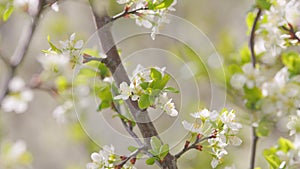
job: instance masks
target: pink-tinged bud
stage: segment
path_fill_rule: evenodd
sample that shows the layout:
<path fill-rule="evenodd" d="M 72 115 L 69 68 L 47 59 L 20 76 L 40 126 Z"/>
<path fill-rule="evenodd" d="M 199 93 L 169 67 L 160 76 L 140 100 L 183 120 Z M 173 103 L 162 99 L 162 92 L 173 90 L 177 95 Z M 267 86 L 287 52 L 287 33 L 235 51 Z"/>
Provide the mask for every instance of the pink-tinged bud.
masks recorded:
<path fill-rule="evenodd" d="M 130 161 L 130 163 L 134 165 L 136 162 L 136 158 L 132 158 Z"/>
<path fill-rule="evenodd" d="M 191 142 L 187 140 L 185 143 L 184 148 L 185 149 L 187 149 L 190 143 Z"/>
<path fill-rule="evenodd" d="M 120 165 L 118 165 L 113 168 L 115 169 L 121 169 L 123 167 Z"/>
<path fill-rule="evenodd" d="M 124 11 L 127 12 L 128 12 L 130 8 L 131 7 L 127 5 L 126 7 L 125 5 Z"/>
<path fill-rule="evenodd" d="M 120 156 L 121 161 L 122 160 L 126 160 L 128 158 L 125 156 Z"/>
<path fill-rule="evenodd" d="M 201 145 L 196 145 L 196 149 L 200 151 L 202 151 L 203 146 Z"/>
<path fill-rule="evenodd" d="M 198 133 L 200 134 L 197 134 L 197 138 L 198 140 L 202 138 L 202 134 Z"/>

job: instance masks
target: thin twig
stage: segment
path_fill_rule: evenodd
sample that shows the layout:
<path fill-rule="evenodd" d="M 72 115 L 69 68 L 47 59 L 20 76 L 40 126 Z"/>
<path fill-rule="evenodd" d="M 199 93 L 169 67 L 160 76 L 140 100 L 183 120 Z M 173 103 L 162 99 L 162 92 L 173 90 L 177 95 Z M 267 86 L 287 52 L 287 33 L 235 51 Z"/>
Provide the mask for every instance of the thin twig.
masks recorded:
<path fill-rule="evenodd" d="M 206 137 L 205 137 L 201 139 L 199 138 L 197 138 L 193 144 L 187 146 L 185 145 L 183 149 L 178 153 L 175 155 L 175 158 L 178 159 L 184 154 L 190 150 L 193 149 L 199 149 L 198 144 L 204 141 L 215 137 L 215 135 L 212 136 Z"/>
<path fill-rule="evenodd" d="M 296 35 L 296 31 L 294 29 L 293 25 L 289 23 L 288 24 L 289 28 L 288 28 L 284 26 L 280 27 L 286 31 L 288 31 L 291 37 L 289 38 L 291 39 L 295 39 L 299 42 L 300 42 L 300 38 Z"/>
<path fill-rule="evenodd" d="M 100 58 L 94 57 L 90 55 L 84 53 L 83 56 L 83 63 L 88 63 L 86 62 L 95 61 L 102 62 L 106 59 L 104 58 Z"/>
<path fill-rule="evenodd" d="M 136 14 L 140 11 L 149 10 L 149 9 L 148 7 L 144 7 L 132 10 L 131 11 L 127 10 L 127 7 L 125 7 L 124 11 L 112 17 L 111 16 L 110 22 L 114 21 L 120 18 L 125 17 L 131 14 Z"/>
<path fill-rule="evenodd" d="M 8 87 L 11 80 L 15 75 L 17 67 L 21 64 L 25 57 L 28 51 L 28 49 L 30 45 L 35 31 L 39 21 L 40 16 L 44 8 L 43 7 L 44 3 L 45 5 L 45 0 L 40 0 L 39 2 L 37 14 L 32 17 L 32 21 L 28 29 L 29 30 L 24 30 L 24 32 L 22 34 L 17 47 L 16 48 L 14 53 L 11 58 L 9 62 L 9 71 L 7 75 L 7 77 L 4 83 L 4 87 L 3 88 L 2 93 L 0 93 L 0 104 L 4 98 L 8 93 L 9 91 Z"/>
<path fill-rule="evenodd" d="M 115 165 L 119 168 L 122 168 L 130 159 L 134 158 L 142 151 L 146 150 L 148 149 L 144 146 L 142 147 L 141 147 L 136 150 L 129 155 L 130 156 L 125 157 L 125 159 L 123 159 L 121 163 L 117 165 Z"/>
<path fill-rule="evenodd" d="M 252 128 L 252 138 L 253 136 L 252 140 L 251 155 L 250 165 L 250 169 L 254 169 L 255 167 L 255 159 L 256 155 L 257 143 L 259 139 L 259 138 L 256 133 L 255 129 L 257 128 L 253 127 Z"/>
<path fill-rule="evenodd" d="M 252 62 L 253 67 L 255 68 L 256 64 L 256 56 L 254 48 L 255 42 L 255 33 L 258 21 L 261 15 L 262 11 L 261 9 L 258 9 L 254 22 L 252 26 L 250 37 L 249 45 L 250 47 Z"/>

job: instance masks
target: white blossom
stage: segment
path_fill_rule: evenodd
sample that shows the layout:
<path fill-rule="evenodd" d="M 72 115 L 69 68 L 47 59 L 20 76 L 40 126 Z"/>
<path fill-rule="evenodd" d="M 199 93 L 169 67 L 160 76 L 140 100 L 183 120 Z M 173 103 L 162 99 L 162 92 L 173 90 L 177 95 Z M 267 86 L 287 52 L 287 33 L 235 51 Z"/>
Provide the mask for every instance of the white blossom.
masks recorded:
<path fill-rule="evenodd" d="M 285 9 L 285 17 L 288 23 L 289 23 L 296 26 L 300 26 L 299 23 L 300 25 L 299 17 L 300 19 L 300 2 L 296 0 L 290 0 L 286 5 L 284 9 Z"/>
<path fill-rule="evenodd" d="M 56 107 L 52 113 L 53 116 L 57 122 L 61 124 L 66 122 L 67 118 L 66 120 L 66 115 L 67 111 L 69 111 L 73 106 L 73 105 L 72 101 L 66 101 L 64 104 L 57 107 Z"/>
<path fill-rule="evenodd" d="M 120 95 L 115 96 L 114 99 L 119 100 L 117 99 L 127 100 L 131 95 L 132 91 L 131 89 L 126 82 L 122 82 L 120 85 Z"/>
<path fill-rule="evenodd" d="M 242 89 L 246 84 L 247 88 L 251 89 L 255 87 L 260 87 L 264 81 L 265 79 L 258 68 L 254 68 L 251 63 L 248 63 L 242 66 L 243 73 L 238 73 L 234 74 L 231 78 L 230 83 L 232 86 L 233 87 L 237 89 Z"/>
<path fill-rule="evenodd" d="M 25 86 L 25 82 L 19 77 L 14 77 L 10 82 L 8 88 L 9 88 L 9 92 L 8 95 L 5 96 L 1 104 L 2 109 L 6 112 L 14 112 L 19 114 L 20 113 L 24 113 L 28 108 L 28 102 L 32 101 L 33 97 L 33 93 L 30 89 Z"/>
<path fill-rule="evenodd" d="M 163 106 L 163 110 L 169 115 L 173 117 L 177 116 L 178 115 L 178 111 L 176 110 L 175 105 L 172 101 L 172 99 L 171 99 Z"/>
<path fill-rule="evenodd" d="M 0 151 L 0 168 L 27 168 L 28 166 L 31 162 L 31 161 L 29 158 L 28 160 L 25 158 L 23 157 L 30 155 L 30 154 L 27 150 L 26 143 L 22 140 L 17 140 L 17 141 L 13 143 L 9 142 L 3 142 L 5 146 L 5 151 Z M 3 145 L 1 145 L 1 148 L 3 148 Z"/>
<path fill-rule="evenodd" d="M 38 60 L 42 65 L 44 69 L 44 70 L 49 71 L 55 71 L 55 72 L 63 70 L 69 64 L 70 58 L 68 55 L 59 54 L 51 52 L 51 53 L 46 54 L 38 58 Z"/>
<path fill-rule="evenodd" d="M 201 134 L 203 133 L 202 130 L 201 125 L 197 123 L 190 123 L 186 121 L 182 121 L 182 124 L 185 129 L 193 133 L 197 133 Z"/>

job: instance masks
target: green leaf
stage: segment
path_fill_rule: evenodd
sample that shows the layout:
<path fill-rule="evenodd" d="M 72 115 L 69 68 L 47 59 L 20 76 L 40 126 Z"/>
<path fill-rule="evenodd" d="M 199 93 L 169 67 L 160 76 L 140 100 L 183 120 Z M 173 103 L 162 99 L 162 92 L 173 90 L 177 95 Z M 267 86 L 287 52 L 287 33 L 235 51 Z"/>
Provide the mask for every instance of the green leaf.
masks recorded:
<path fill-rule="evenodd" d="M 143 90 L 146 90 L 148 88 L 149 84 L 149 82 L 142 82 L 140 85 Z"/>
<path fill-rule="evenodd" d="M 263 154 L 265 158 L 270 166 L 271 169 L 278 169 L 281 163 L 281 160 L 279 158 L 276 154 L 277 153 L 276 148 L 269 148 L 271 149 L 264 150 Z"/>
<path fill-rule="evenodd" d="M 256 0 L 256 3 L 257 7 L 263 10 L 269 10 L 272 4 L 271 5 L 270 0 Z"/>
<path fill-rule="evenodd" d="M 8 5 L 8 6 L 5 10 L 3 14 L 3 21 L 7 21 L 13 12 L 14 10 L 14 6 L 12 5 Z"/>
<path fill-rule="evenodd" d="M 149 95 L 148 94 L 144 94 L 142 95 L 141 95 L 138 101 L 138 105 L 140 109 L 144 109 L 148 108 L 151 104 L 150 102 Z"/>
<path fill-rule="evenodd" d="M 62 51 L 58 48 L 51 42 L 50 35 L 48 35 L 47 38 L 49 44 L 52 50 L 58 53 L 62 53 Z"/>
<path fill-rule="evenodd" d="M 169 152 L 169 145 L 167 144 L 165 144 L 159 148 L 161 149 L 159 150 L 160 154 L 159 156 L 162 161 Z"/>
<path fill-rule="evenodd" d="M 98 107 L 97 111 L 102 111 L 103 109 L 110 108 L 112 103 L 112 101 L 110 100 L 105 100 L 101 101 L 101 102 Z"/>
<path fill-rule="evenodd" d="M 109 70 L 105 64 L 103 63 L 98 63 L 98 68 L 101 78 L 104 79 L 106 77 L 110 77 L 111 75 L 110 71 Z"/>
<path fill-rule="evenodd" d="M 150 157 L 152 158 L 148 158 L 146 161 L 146 164 L 149 165 L 153 165 L 155 163 L 156 159 L 155 157 Z"/>
<path fill-rule="evenodd" d="M 247 15 L 246 19 L 246 23 L 248 28 L 247 33 L 247 35 L 250 35 L 254 21 L 256 17 L 256 13 L 252 12 L 249 12 Z"/>
<path fill-rule="evenodd" d="M 278 146 L 279 144 L 278 149 L 281 151 L 287 153 L 292 149 L 294 149 L 294 147 L 293 143 L 289 140 L 281 137 L 278 141 Z"/>
<path fill-rule="evenodd" d="M 248 45 L 244 45 L 239 51 L 239 54 L 241 58 L 241 64 L 250 62 L 251 58 L 250 60 L 251 56 L 251 53 L 249 48 Z"/>
<path fill-rule="evenodd" d="M 138 148 L 133 146 L 129 146 L 128 149 L 130 152 L 133 152 L 137 150 Z"/>
<path fill-rule="evenodd" d="M 265 120 L 261 120 L 259 123 L 257 128 L 256 129 L 256 133 L 258 137 L 264 137 L 269 135 L 271 124 L 269 121 Z"/>
<path fill-rule="evenodd" d="M 246 85 L 244 88 L 245 96 L 244 96 L 246 100 L 246 107 L 252 110 L 258 110 L 260 108 L 260 104 L 259 104 L 262 97 L 262 93 L 260 88 L 255 87 L 251 89 L 249 89 Z"/>
<path fill-rule="evenodd" d="M 161 90 L 165 87 L 168 82 L 170 78 L 171 77 L 167 74 L 165 74 L 163 78 L 160 80 L 153 80 L 149 86 L 150 87 L 154 89 L 159 89 Z"/>
<path fill-rule="evenodd" d="M 95 78 L 96 77 L 98 73 L 93 69 L 87 68 L 82 68 L 81 70 L 80 68 L 79 74 L 82 75 L 87 78 Z"/>
<path fill-rule="evenodd" d="M 167 8 L 172 4 L 174 0 L 165 0 L 160 3 L 155 5 L 155 3 L 153 7 L 151 6 L 153 9 L 154 10 L 162 9 Z"/>
<path fill-rule="evenodd" d="M 58 76 L 55 80 L 56 88 L 57 88 L 59 92 L 61 92 L 67 89 L 68 87 L 68 81 L 65 76 Z"/>
<path fill-rule="evenodd" d="M 159 137 L 154 136 L 152 137 L 151 138 L 150 143 L 153 151 L 158 153 L 159 155 L 160 151 L 160 147 L 162 146 L 161 141 L 157 138 Z"/>
<path fill-rule="evenodd" d="M 156 70 L 155 68 L 151 68 L 150 73 L 150 77 L 151 75 L 152 80 L 161 80 L 162 79 L 162 75 L 160 71 Z"/>
<path fill-rule="evenodd" d="M 287 67 L 292 76 L 299 74 L 300 74 L 300 57 L 298 53 L 294 51 L 293 51 L 286 53 L 282 54 L 282 60 L 283 64 Z"/>
<path fill-rule="evenodd" d="M 159 152 L 157 151 L 155 151 L 151 149 L 151 150 L 148 151 L 154 156 L 159 156 Z"/>
<path fill-rule="evenodd" d="M 178 92 L 180 91 L 175 88 L 171 87 L 167 87 L 162 90 L 165 92 L 169 92 L 176 93 L 180 93 Z"/>

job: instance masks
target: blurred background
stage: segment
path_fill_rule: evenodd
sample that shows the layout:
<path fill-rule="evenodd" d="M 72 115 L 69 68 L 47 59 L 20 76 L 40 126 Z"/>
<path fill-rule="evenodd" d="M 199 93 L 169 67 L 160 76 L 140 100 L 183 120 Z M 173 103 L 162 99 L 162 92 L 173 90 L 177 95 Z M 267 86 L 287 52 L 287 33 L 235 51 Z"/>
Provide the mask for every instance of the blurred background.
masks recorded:
<path fill-rule="evenodd" d="M 218 56 L 211 58 L 210 65 L 206 63 L 190 48 L 179 39 L 157 35 L 155 42 L 151 39 L 149 33 L 132 36 L 122 39 L 124 32 L 145 32 L 149 31 L 136 25 L 134 20 L 123 18 L 115 22 L 112 28 L 115 38 L 119 40 L 117 44 L 128 73 L 131 74 L 137 64 L 141 64 L 145 67 L 150 66 L 166 67 L 169 74 L 174 78 L 169 82 L 171 86 L 178 87 L 181 91 L 179 95 L 173 95 L 175 104 L 181 115 L 176 119 L 167 117 L 161 112 L 150 109 L 150 114 L 165 142 L 170 144 L 172 153 L 179 151 L 183 147 L 187 133 L 181 128 L 181 120 L 190 119 L 189 114 L 205 107 L 221 110 L 221 107 L 234 108 L 239 116 L 239 121 L 244 124 L 240 137 L 244 140 L 242 146 L 229 148 L 230 155 L 225 157 L 225 163 L 218 168 L 223 168 L 227 165 L 235 164 L 237 168 L 248 168 L 250 152 L 251 130 L 247 123 L 249 116 L 242 107 L 241 102 L 227 94 L 225 77 L 221 68 L 214 69 L 214 64 L 226 62 L 226 57 L 238 54 L 238 50 L 246 45 L 248 41 L 245 18 L 253 3 L 252 1 L 244 1 L 228 0 L 224 1 L 210 0 L 184 0 L 177 3 L 175 12 L 170 13 L 184 20 L 187 25 L 193 25 L 208 38 L 195 39 L 194 44 L 199 42 L 199 50 L 204 53 L 215 48 Z M 76 169 L 85 168 L 86 163 L 91 161 L 90 156 L 91 152 L 99 151 L 101 145 L 114 144 L 117 153 L 126 155 L 127 146 L 136 143 L 127 135 L 118 118 L 112 118 L 112 113 L 109 109 L 101 112 L 96 111 L 98 102 L 95 98 L 90 98 L 89 108 L 84 110 L 72 110 L 66 114 L 68 121 L 59 124 L 51 112 L 61 103 L 61 98 L 39 90 L 34 90 L 34 99 L 30 104 L 28 110 L 22 114 L 0 112 L 0 139 L 3 143 L 8 140 L 13 142 L 20 139 L 26 142 L 28 151 L 32 154 L 33 160 L 30 168 L 54 169 Z M 86 47 L 95 45 L 95 27 L 88 3 L 82 0 L 61 0 L 58 13 L 48 8 L 42 15 L 42 19 L 35 33 L 28 52 L 24 61 L 16 71 L 28 84 L 33 76 L 42 70 L 41 64 L 36 59 L 43 55 L 41 51 L 49 48 L 46 36 L 50 35 L 51 41 L 58 44 L 58 40 L 66 40 L 75 31 L 77 39 L 84 39 Z M 7 22 L 0 22 L 0 51 L 4 57 L 9 58 L 13 53 L 23 30 L 29 25 L 30 17 L 22 11 L 15 11 Z M 178 162 L 179 168 L 189 169 L 210 168 L 211 157 L 195 150 L 184 155 Z M 99 0 L 99 10 L 107 9 L 111 16 L 122 11 L 123 7 L 112 0 Z M 7 75 L 7 69 L 4 63 L 0 61 L 0 89 Z M 262 139 L 259 143 L 259 151 L 275 142 L 271 139 Z M 257 164 L 265 169 L 266 165 L 261 154 L 257 156 Z M 143 161 L 139 161 L 136 168 L 158 168 L 155 166 L 146 166 Z M 160 31 L 170 31 L 176 34 L 176 28 L 173 29 L 163 24 Z M 189 37 L 193 38 L 195 32 L 180 30 Z M 86 114 L 84 119 L 79 118 L 78 114 Z"/>

